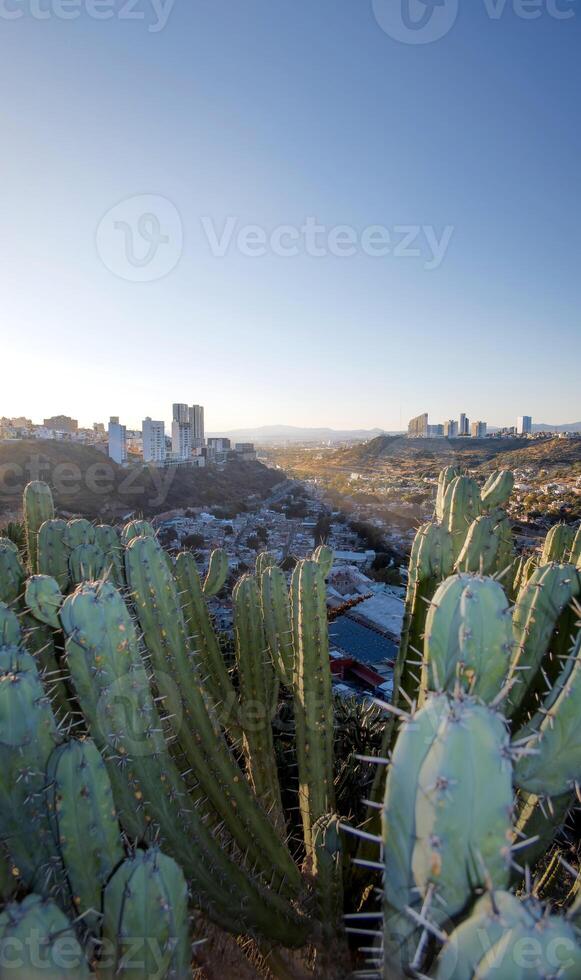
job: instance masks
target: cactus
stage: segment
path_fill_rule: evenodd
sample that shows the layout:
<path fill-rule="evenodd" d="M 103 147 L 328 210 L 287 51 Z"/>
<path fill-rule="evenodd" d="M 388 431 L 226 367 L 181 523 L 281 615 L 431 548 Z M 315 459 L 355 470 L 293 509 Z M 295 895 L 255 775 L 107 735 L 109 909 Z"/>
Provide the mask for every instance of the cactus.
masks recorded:
<path fill-rule="evenodd" d="M 206 577 L 203 584 L 203 591 L 205 596 L 210 597 L 215 596 L 223 587 L 226 581 L 228 573 L 228 557 L 225 551 L 221 549 L 215 549 L 210 556 L 209 565 Z"/>
<path fill-rule="evenodd" d="M 472 915 L 451 933 L 437 960 L 434 973 L 435 980 L 513 980 L 524 980 L 528 977 L 543 978 L 558 977 L 564 980 L 575 980 L 581 973 L 581 948 L 575 928 L 562 917 L 548 914 L 539 903 L 529 897 L 522 901 L 506 891 L 495 891 L 480 898 L 475 905 Z"/>
<path fill-rule="evenodd" d="M 0 977 L 5 980 L 86 980 L 92 977 L 83 951 L 70 921 L 51 900 L 32 893 L 20 903 L 11 901 L 0 916 Z"/>
<path fill-rule="evenodd" d="M 305 922 L 283 898 L 254 881 L 227 856 L 220 842 L 212 837 L 195 806 L 191 806 L 186 786 L 166 748 L 162 727 L 139 655 L 134 627 L 121 597 L 111 585 L 106 583 L 81 585 L 63 604 L 61 619 L 67 636 L 67 659 L 77 694 L 94 740 L 114 748 L 126 790 L 119 809 L 122 816 L 125 799 L 133 797 L 133 805 L 141 810 L 162 844 L 180 864 L 191 881 L 195 898 L 217 922 L 234 931 L 253 931 L 290 945 L 301 945 L 306 939 Z M 241 805 L 237 816 L 245 834 L 245 845 L 253 857 L 262 847 L 273 879 L 280 885 L 285 873 L 284 847 L 276 838 L 265 816 L 264 824 L 272 833 L 276 846 L 267 834 L 257 840 L 250 837 L 257 823 L 246 819 Z M 153 539 L 135 538 L 128 550 L 135 552 L 135 544 Z M 219 741 L 214 735 L 213 752 L 219 756 Z M 228 800 L 235 795 L 238 783 L 228 792 Z M 237 798 L 244 803 L 244 795 L 239 793 Z M 119 790 L 112 779 L 114 794 Z M 212 759 L 207 764 L 217 768 Z"/>
<path fill-rule="evenodd" d="M 225 663 L 208 611 L 194 557 L 190 552 L 182 552 L 176 559 L 175 572 L 181 607 L 191 645 L 197 656 L 199 673 L 208 692 L 212 697 L 217 714 L 234 742 L 242 741 L 242 733 L 238 717 L 238 698 Z"/>
<path fill-rule="evenodd" d="M 68 522 L 63 532 L 63 541 L 66 548 L 71 552 L 77 547 L 85 545 L 94 544 L 95 540 L 95 528 L 89 521 L 83 518 L 77 518 Z"/>
<path fill-rule="evenodd" d="M 12 550 L 15 554 L 20 555 L 19 550 L 16 544 L 8 537 L 0 536 L 0 547 L 5 548 Z"/>
<path fill-rule="evenodd" d="M 276 557 L 270 552 L 264 551 L 257 554 L 255 566 L 255 570 L 257 582 L 260 583 L 263 572 L 271 567 L 276 566 Z"/>
<path fill-rule="evenodd" d="M 22 595 L 26 576 L 26 572 L 18 554 L 12 545 L 0 545 L 0 600 L 8 605 L 16 604 Z"/>
<path fill-rule="evenodd" d="M 572 527 L 563 523 L 560 523 L 553 526 L 546 535 L 540 561 L 541 566 L 547 565 L 554 562 L 559 563 L 568 563 L 570 559 L 571 553 L 575 538 L 575 529 Z"/>
<path fill-rule="evenodd" d="M 21 648 L 9 646 L 0 649 L 0 840 L 8 851 L 16 877 L 20 878 L 25 886 L 48 895 L 56 883 L 62 885 L 62 869 L 52 838 L 47 817 L 44 795 L 46 765 L 50 754 L 59 740 L 56 724 L 49 702 L 44 692 L 33 658 Z"/>
<path fill-rule="evenodd" d="M 288 689 L 292 691 L 294 668 L 294 651 L 291 621 L 290 602 L 284 573 L 280 567 L 272 566 L 265 570 L 259 580 L 260 586 L 263 623 L 272 661 L 280 682 Z"/>
<path fill-rule="evenodd" d="M 146 852 L 138 851 L 131 857 L 126 859 L 114 873 L 104 892 L 103 938 L 105 946 L 104 962 L 100 966 L 99 976 L 104 980 L 148 980 L 152 977 L 185 980 L 191 976 L 191 946 L 188 913 L 188 890 L 182 871 L 173 860 L 155 848 Z"/>
<path fill-rule="evenodd" d="M 494 471 L 482 487 L 481 494 L 482 506 L 484 510 L 489 511 L 505 505 L 508 501 L 514 487 L 514 474 L 508 470 Z"/>
<path fill-rule="evenodd" d="M 328 577 L 332 568 L 334 557 L 333 549 L 324 544 L 320 544 L 315 550 L 312 557 L 321 567 L 325 579 Z"/>
<path fill-rule="evenodd" d="M 502 587 L 492 579 L 480 578 L 463 574 L 450 577 L 438 588 L 428 612 L 424 649 L 424 666 L 422 674 L 422 692 L 424 697 L 428 690 L 446 690 L 452 692 L 458 684 L 465 690 L 489 702 L 497 696 L 509 671 L 513 646 L 512 618 Z"/>
<path fill-rule="evenodd" d="M 459 557 L 470 525 L 481 513 L 481 500 L 479 488 L 475 480 L 467 476 L 458 476 L 453 479 L 447 487 L 442 508 L 442 522 L 448 529 L 452 537 L 452 548 L 455 561 Z"/>
<path fill-rule="evenodd" d="M 335 808 L 333 769 L 333 706 L 326 605 L 326 590 L 322 567 L 314 560 L 301 560 L 294 569 L 291 588 L 293 637 L 295 651 L 294 674 L 294 698 L 296 733 L 296 745 L 299 779 L 299 804 L 303 825 L 303 834 L 308 857 L 313 848 L 313 826 L 318 819 Z"/>
<path fill-rule="evenodd" d="M 249 773 L 255 793 L 267 811 L 272 812 L 275 822 L 282 827 L 284 822 L 275 756 L 271 721 L 274 674 L 265 637 L 257 583 L 253 576 L 245 575 L 237 583 L 233 593 L 234 621 L 236 652 L 241 698 L 241 718 L 243 730 L 243 747 Z"/>
<path fill-rule="evenodd" d="M 48 575 L 39 575 L 30 576 L 26 583 L 25 596 L 26 604 L 35 618 L 40 622 L 48 625 L 55 629 L 59 629 L 60 625 L 58 615 L 59 610 L 64 598 L 56 580 Z"/>
<path fill-rule="evenodd" d="M 38 572 L 42 575 L 54 577 L 63 593 L 67 590 L 69 582 L 68 555 L 68 550 L 65 544 L 65 531 L 67 524 L 63 519 L 54 519 L 43 522 L 38 533 Z"/>
<path fill-rule="evenodd" d="M 471 524 L 455 567 L 459 572 L 479 574 L 484 576 L 493 574 L 497 569 L 497 562 L 500 543 L 500 532 L 498 524 L 492 516 L 478 516 L 475 521 Z"/>
<path fill-rule="evenodd" d="M 123 546 L 119 534 L 115 528 L 109 525 L 97 525 L 95 528 L 95 543 L 101 550 L 105 556 L 106 562 L 106 567 L 105 571 L 108 579 L 118 588 L 125 587 L 124 558 Z"/>
<path fill-rule="evenodd" d="M 323 941 L 325 946 L 329 945 L 340 928 L 343 906 L 343 845 L 339 817 L 334 813 L 322 815 L 313 825 L 312 830 L 313 843 L 312 858 L 312 872 L 314 877 L 317 917 L 323 928 Z"/>
<path fill-rule="evenodd" d="M 77 585 L 84 581 L 95 581 L 105 576 L 108 566 L 106 557 L 102 550 L 94 543 L 89 543 L 76 546 L 69 554 L 69 571 L 72 584 Z"/>
<path fill-rule="evenodd" d="M 571 546 L 570 563 L 576 565 L 577 569 L 581 569 L 581 523 L 577 529 L 576 533 Z"/>
<path fill-rule="evenodd" d="M 512 792 L 508 737 L 502 717 L 472 698 L 449 699 L 447 695 L 432 695 L 421 710 L 404 724 L 397 741 L 387 779 L 383 815 L 383 842 L 385 925 L 384 946 L 388 955 L 405 958 L 418 926 L 405 914 L 408 907 L 429 914 L 436 922 L 459 913 L 468 905 L 474 889 L 480 886 L 507 887 L 509 875 L 509 841 Z"/>
<path fill-rule="evenodd" d="M 457 477 L 461 475 L 460 468 L 453 466 L 448 466 L 441 470 L 438 477 L 437 492 L 435 508 L 435 518 L 438 523 L 442 523 L 444 519 L 444 503 L 447 489 L 451 482 Z"/>
<path fill-rule="evenodd" d="M 248 852 L 261 870 L 271 875 L 274 866 L 277 879 L 286 877 L 286 887 L 295 890 L 301 886 L 298 872 L 285 846 L 276 834 L 267 816 L 257 802 L 248 783 L 231 755 L 226 742 L 220 731 L 217 718 L 205 693 L 187 639 L 187 632 L 179 604 L 177 587 L 156 541 L 147 537 L 139 537 L 130 542 L 125 555 L 127 577 L 160 690 L 169 676 L 179 692 L 185 721 L 176 731 L 180 744 L 206 796 L 242 849 Z"/>
<path fill-rule="evenodd" d="M 517 761 L 515 767 L 515 780 L 520 789 L 537 795 L 560 796 L 568 792 L 572 793 L 581 776 L 581 632 L 573 653 L 564 666 L 561 676 L 545 699 L 541 708 L 524 728 L 516 735 L 516 741 L 520 743 L 527 739 L 527 751 Z"/>
<path fill-rule="evenodd" d="M 54 518 L 54 505 L 51 490 L 47 484 L 39 481 L 32 481 L 26 485 L 23 495 L 23 506 L 29 571 L 33 574 L 38 572 L 38 533 L 43 523 Z"/>
<path fill-rule="evenodd" d="M 149 537 L 156 538 L 155 530 L 150 522 L 143 520 L 133 520 L 125 525 L 122 530 L 121 539 L 123 546 L 127 547 L 131 541 L 136 537 L 144 536 Z"/>
<path fill-rule="evenodd" d="M 15 646 L 19 646 L 21 642 L 21 630 L 19 622 L 15 612 L 7 606 L 4 602 L 0 602 L 0 647 Z"/>
<path fill-rule="evenodd" d="M 104 761 L 92 740 L 72 740 L 55 748 L 48 760 L 47 769 L 47 806 L 54 838 L 65 867 L 75 907 L 89 928 L 97 929 L 100 919 L 101 891 L 107 880 L 124 855 L 111 786 Z"/>
<path fill-rule="evenodd" d="M 549 667 L 545 655 L 550 647 L 552 638 L 562 613 L 581 592 L 581 579 L 574 566 L 553 564 L 535 569 L 526 585 L 521 588 L 513 614 L 513 625 L 516 645 L 509 678 L 515 682 L 509 697 L 509 713 L 515 715 L 523 704 L 530 690 L 535 690 L 542 664 L 545 670 Z M 565 643 L 569 640 L 565 634 Z"/>

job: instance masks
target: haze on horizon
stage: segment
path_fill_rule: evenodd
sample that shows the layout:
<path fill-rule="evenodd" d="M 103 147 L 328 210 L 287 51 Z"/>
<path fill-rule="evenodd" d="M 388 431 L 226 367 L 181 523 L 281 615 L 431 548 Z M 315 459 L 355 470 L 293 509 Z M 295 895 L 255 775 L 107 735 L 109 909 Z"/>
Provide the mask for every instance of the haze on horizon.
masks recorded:
<path fill-rule="evenodd" d="M 78 0 L 78 18 L 56 16 L 57 0 L 42 0 L 47 18 L 34 17 L 29 1 L 11 0 L 0 11 L 0 75 L 6 95 L 4 110 L 1 321 L 3 376 L 0 416 L 72 414 L 85 426 L 117 414 L 131 428 L 147 416 L 169 420 L 173 401 L 205 404 L 208 431 L 276 424 L 403 430 L 410 417 L 427 410 L 434 422 L 457 417 L 462 410 L 493 425 L 513 424 L 518 414 L 532 414 L 535 422 L 566 423 L 581 418 L 578 369 L 581 350 L 579 257 L 581 128 L 579 122 L 581 11 L 574 5 L 541 3 L 535 19 L 518 17 L 512 4 L 463 4 L 444 37 L 427 44 L 401 43 L 385 29 L 386 0 L 297 0 L 167 2 L 161 24 L 152 0 L 138 0 L 139 20 L 121 17 L 121 0 L 111 0 L 112 18 L 90 17 L 88 0 Z"/>

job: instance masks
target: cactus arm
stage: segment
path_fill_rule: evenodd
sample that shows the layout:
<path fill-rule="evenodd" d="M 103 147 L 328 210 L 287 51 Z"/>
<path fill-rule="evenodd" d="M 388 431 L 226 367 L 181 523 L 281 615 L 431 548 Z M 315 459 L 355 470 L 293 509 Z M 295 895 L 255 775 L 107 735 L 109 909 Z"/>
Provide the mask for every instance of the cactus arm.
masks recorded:
<path fill-rule="evenodd" d="M 57 582 L 54 578 L 46 575 L 33 575 L 26 581 L 25 600 L 28 607 L 35 619 L 55 629 L 59 629 L 60 625 L 58 615 L 59 610 L 64 598 Z"/>
<path fill-rule="evenodd" d="M 210 556 L 208 571 L 203 584 L 203 593 L 208 597 L 215 596 L 223 587 L 226 581 L 228 574 L 228 557 L 225 551 L 221 549 L 215 549 Z"/>
<path fill-rule="evenodd" d="M 237 583 L 233 595 L 236 652 L 241 698 L 241 716 L 243 731 L 243 745 L 249 773 L 255 793 L 267 811 L 272 812 L 277 825 L 284 827 L 284 821 L 274 749 L 272 728 L 271 681 L 272 668 L 265 638 L 257 584 L 254 577 L 246 575 Z"/>
<path fill-rule="evenodd" d="M 103 577 L 106 573 L 108 565 L 106 557 L 102 550 L 94 543 L 80 544 L 72 549 L 69 556 L 69 572 L 72 583 L 77 585 L 84 581 L 94 581 Z"/>
<path fill-rule="evenodd" d="M 32 481 L 26 485 L 23 495 L 23 506 L 29 571 L 33 574 L 38 572 L 38 533 L 43 523 L 54 518 L 54 505 L 51 491 L 48 485 L 40 481 Z"/>
<path fill-rule="evenodd" d="M 64 534 L 67 524 L 63 519 L 52 519 L 44 522 L 41 526 L 38 533 L 38 570 L 39 574 L 50 576 L 56 579 L 61 591 L 66 591 L 69 583 L 68 558 L 68 550 L 65 545 Z"/>
<path fill-rule="evenodd" d="M 175 566 L 175 576 L 179 591 L 180 602 L 191 646 L 195 650 L 199 666 L 199 672 L 207 689 L 213 700 L 216 711 L 223 726 L 228 730 L 233 742 L 237 743 L 243 738 L 238 719 L 238 698 L 225 663 L 208 610 L 194 556 L 188 552 L 178 554 Z"/>
<path fill-rule="evenodd" d="M 294 702 L 295 710 L 297 759 L 299 774 L 299 805 L 303 823 L 303 833 L 308 857 L 313 847 L 313 826 L 320 817 L 334 809 L 333 735 L 333 703 L 329 653 L 325 584 L 322 569 L 316 561 L 303 560 L 294 568 L 292 586 L 292 613 L 295 654 Z"/>
<path fill-rule="evenodd" d="M 9 606 L 16 605 L 23 594 L 26 575 L 24 567 L 17 552 L 10 546 L 0 544 L 0 600 Z"/>
<path fill-rule="evenodd" d="M 156 538 L 155 530 L 149 521 L 143 520 L 133 520 L 125 525 L 122 530 L 121 537 L 121 541 L 124 547 L 127 547 L 134 538 L 142 536 Z"/>
<path fill-rule="evenodd" d="M 321 567 L 324 579 L 327 579 L 332 569 L 334 558 L 334 553 L 332 548 L 324 544 L 320 544 L 315 550 L 312 557 Z"/>
<path fill-rule="evenodd" d="M 47 807 L 55 841 L 63 861 L 70 885 L 74 904 L 78 913 L 85 915 L 85 924 L 92 930 L 99 930 L 102 889 L 113 870 L 124 856 L 111 785 L 103 759 L 92 741 L 73 741 L 57 747 L 49 758 L 47 766 Z"/>
<path fill-rule="evenodd" d="M 77 518 L 68 522 L 63 532 L 63 541 L 65 546 L 69 552 L 82 545 L 94 544 L 95 540 L 95 528 L 89 521 L 83 518 Z"/>
<path fill-rule="evenodd" d="M 266 637 L 275 669 L 280 681 L 287 689 L 292 690 L 294 667 L 294 651 L 292 633 L 290 604 L 284 572 L 277 566 L 272 566 L 264 571 L 260 579 L 260 588 L 263 618 Z"/>
<path fill-rule="evenodd" d="M 109 525 L 97 525 L 95 528 L 95 543 L 101 550 L 105 556 L 106 562 L 106 573 L 109 580 L 118 588 L 122 588 L 126 585 L 124 569 L 123 548 L 119 534 L 115 528 Z"/>
<path fill-rule="evenodd" d="M 542 551 L 540 562 L 541 566 L 547 565 L 553 562 L 562 563 L 568 563 L 570 560 L 575 538 L 575 529 L 568 525 L 561 523 L 553 526 L 547 534 Z"/>
<path fill-rule="evenodd" d="M 0 976 L 14 980 L 88 980 L 92 976 L 82 948 L 77 938 L 73 925 L 54 902 L 37 894 L 27 896 L 21 903 L 11 902 L 1 917 L 2 921 L 0 943 L 3 947 L 2 964 Z"/>

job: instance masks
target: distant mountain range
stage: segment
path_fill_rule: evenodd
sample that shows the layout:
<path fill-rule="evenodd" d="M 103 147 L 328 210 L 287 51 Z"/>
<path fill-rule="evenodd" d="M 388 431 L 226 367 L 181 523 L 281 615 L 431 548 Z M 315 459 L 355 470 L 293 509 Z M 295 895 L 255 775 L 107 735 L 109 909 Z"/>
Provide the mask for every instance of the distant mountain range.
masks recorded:
<path fill-rule="evenodd" d="M 282 425 L 272 425 L 253 428 L 232 430 L 208 433 L 210 437 L 228 437 L 234 442 L 253 442 L 257 444 L 263 444 L 287 442 L 294 443 L 318 443 L 327 441 L 334 442 L 369 440 L 381 435 L 394 433 L 385 433 L 382 429 L 378 428 L 367 430 L 339 430 L 323 427 L 301 427 Z"/>
<path fill-rule="evenodd" d="M 536 432 L 552 431 L 557 432 L 576 432 L 581 431 L 581 420 L 580 422 L 555 425 L 540 423 L 533 423 L 533 430 Z"/>

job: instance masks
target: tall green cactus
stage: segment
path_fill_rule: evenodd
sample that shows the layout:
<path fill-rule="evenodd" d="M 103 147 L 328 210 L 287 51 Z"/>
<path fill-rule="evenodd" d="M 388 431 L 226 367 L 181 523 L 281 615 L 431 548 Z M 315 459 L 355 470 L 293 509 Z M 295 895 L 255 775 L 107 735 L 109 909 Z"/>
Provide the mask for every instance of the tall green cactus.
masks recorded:
<path fill-rule="evenodd" d="M 436 502 L 435 507 L 435 518 L 437 522 L 442 523 L 445 516 L 444 505 L 446 493 L 449 485 L 455 478 L 461 475 L 460 468 L 453 466 L 448 466 L 441 470 L 438 478 Z"/>
<path fill-rule="evenodd" d="M 276 557 L 270 552 L 264 551 L 257 554 L 255 566 L 255 570 L 257 582 L 260 584 L 262 574 L 269 568 L 276 565 Z"/>
<path fill-rule="evenodd" d="M 568 563 L 570 560 L 571 552 L 575 538 L 575 529 L 571 526 L 561 523 L 553 526 L 546 535 L 540 561 L 541 566 L 547 565 L 553 562 L 562 563 Z"/>
<path fill-rule="evenodd" d="M 259 579 L 264 627 L 272 661 L 280 681 L 287 689 L 292 690 L 294 670 L 294 652 L 291 619 L 290 601 L 284 572 L 277 566 L 269 566 Z"/>
<path fill-rule="evenodd" d="M 60 625 L 58 615 L 59 610 L 64 598 L 56 580 L 48 575 L 34 575 L 27 580 L 25 591 L 25 601 L 33 616 L 40 622 L 48 625 L 58 630 Z"/>
<path fill-rule="evenodd" d="M 61 863 L 49 828 L 44 793 L 46 780 L 45 772 L 48 759 L 59 738 L 54 716 L 42 686 L 33 658 L 21 648 L 8 646 L 0 648 L 0 839 L 9 853 L 15 877 L 21 879 L 25 886 L 49 895 L 56 884 L 61 886 L 63 881 Z"/>
<path fill-rule="evenodd" d="M 282 827 L 284 822 L 273 740 L 272 723 L 274 672 L 265 637 L 257 581 L 252 575 L 245 575 L 237 583 L 233 593 L 234 621 L 237 663 L 241 697 L 241 718 L 243 730 L 243 747 L 249 773 L 255 793 L 268 812 L 272 812 L 275 822 Z"/>
<path fill-rule="evenodd" d="M 209 565 L 206 577 L 203 584 L 203 592 L 206 597 L 213 597 L 224 587 L 228 574 L 228 557 L 225 551 L 221 549 L 215 549 L 210 556 Z"/>
<path fill-rule="evenodd" d="M 492 701 L 498 694 L 509 672 L 513 647 L 512 617 L 502 587 L 492 579 L 462 574 L 453 576 L 445 580 L 436 592 L 427 616 L 422 677 L 422 693 L 424 697 L 428 691 L 446 690 L 452 693 L 457 685 L 487 702 Z"/>
<path fill-rule="evenodd" d="M 95 529 L 91 522 L 83 518 L 77 518 L 68 522 L 63 532 L 63 539 L 65 547 L 71 552 L 78 547 L 94 544 L 95 540 Z"/>
<path fill-rule="evenodd" d="M 581 579 L 574 566 L 552 564 L 535 569 L 526 585 L 521 588 L 513 614 L 513 624 L 515 639 L 515 652 L 511 666 L 510 679 L 515 682 L 509 696 L 509 713 L 516 716 L 519 723 L 524 719 L 518 713 L 521 706 L 525 707 L 529 692 L 536 690 L 541 679 L 545 687 L 544 677 L 539 677 L 542 665 L 545 670 L 549 666 L 545 657 L 550 647 L 553 635 L 561 617 L 573 599 L 581 594 Z M 565 636 L 565 649 L 569 638 Z M 555 660 L 557 669 L 560 664 Z"/>
<path fill-rule="evenodd" d="M 125 584 L 124 561 L 124 552 L 119 533 L 113 526 L 103 524 L 95 526 L 95 544 L 100 548 L 104 555 L 106 560 L 106 567 L 105 571 L 108 579 L 118 588 L 123 588 Z"/>
<path fill-rule="evenodd" d="M 442 522 L 450 532 L 452 539 L 452 548 L 455 561 L 459 557 L 470 525 L 481 513 L 482 505 L 479 487 L 475 480 L 467 476 L 458 476 L 451 481 L 446 490 L 442 509 L 443 515 Z"/>
<path fill-rule="evenodd" d="M 217 717 L 203 688 L 195 659 L 188 641 L 187 632 L 180 607 L 177 587 L 156 541 L 148 537 L 138 537 L 131 541 L 126 551 L 126 574 L 159 689 L 163 691 L 169 676 L 180 693 L 184 722 L 174 731 L 204 793 L 235 839 L 264 873 L 274 874 L 278 880 L 286 879 L 285 888 L 300 888 L 299 875 L 287 849 L 274 830 L 234 759 L 220 730 Z"/>
<path fill-rule="evenodd" d="M 509 879 L 509 840 L 512 799 L 512 768 L 508 751 L 508 736 L 502 717 L 472 698 L 449 699 L 447 695 L 431 695 L 422 709 L 403 725 L 397 740 L 387 779 L 383 815 L 384 911 L 384 948 L 387 956 L 405 963 L 418 935 L 418 927 L 407 910 L 429 909 L 430 916 L 435 923 L 464 910 L 478 886 L 506 887 Z"/>
<path fill-rule="evenodd" d="M 107 559 L 102 550 L 94 543 L 79 544 L 71 550 L 69 557 L 69 570 L 71 582 L 76 586 L 84 581 L 94 581 L 103 577 L 107 571 Z"/>
<path fill-rule="evenodd" d="M 581 947 L 574 927 L 561 916 L 550 915 L 533 899 L 529 897 L 522 901 L 506 891 L 494 891 L 485 895 L 477 901 L 471 916 L 451 933 L 438 957 L 433 975 L 436 980 L 520 980 L 556 977 L 573 980 L 581 975 Z"/>
<path fill-rule="evenodd" d="M 146 536 L 156 538 L 155 530 L 150 522 L 143 520 L 132 520 L 123 527 L 121 534 L 121 539 L 122 543 L 126 548 L 135 537 Z"/>
<path fill-rule="evenodd" d="M 0 647 L 17 646 L 21 644 L 22 635 L 19 621 L 15 612 L 7 606 L 5 602 L 0 602 Z"/>
<path fill-rule="evenodd" d="M 315 560 L 301 560 L 293 572 L 291 591 L 293 634 L 295 652 L 294 697 L 297 755 L 299 778 L 299 804 L 303 825 L 303 832 L 308 856 L 313 850 L 313 827 L 318 819 L 335 808 L 333 772 L 333 701 L 329 654 L 326 602 L 326 589 L 322 568 Z"/>
<path fill-rule="evenodd" d="M 175 567 L 175 576 L 178 587 L 181 607 L 191 647 L 196 655 L 198 670 L 204 685 L 214 702 L 214 706 L 222 724 L 228 731 L 233 741 L 238 743 L 243 738 L 239 722 L 238 697 L 230 677 L 210 616 L 204 595 L 194 556 L 191 552 L 182 552 L 177 557 Z"/>
<path fill-rule="evenodd" d="M 325 544 L 321 544 L 314 550 L 312 558 L 321 566 L 324 578 L 327 578 L 332 568 L 334 557 L 334 553 L 332 548 Z"/>
<path fill-rule="evenodd" d="M 10 902 L 0 917 L 0 979 L 9 980 L 88 980 L 92 976 L 87 961 L 72 924 L 54 902 L 37 894 L 30 894 L 20 902 Z"/>
<path fill-rule="evenodd" d="M 103 980 L 149 980 L 153 977 L 186 980 L 191 976 L 191 945 L 188 912 L 188 890 L 182 871 L 173 860 L 155 848 L 146 852 L 138 851 L 120 865 L 105 888 L 103 907 L 103 936 L 104 950 L 99 975 Z"/>
<path fill-rule="evenodd" d="M 47 762 L 47 806 L 54 838 L 65 867 L 75 907 L 89 928 L 99 931 L 102 889 L 114 869 L 124 855 L 111 785 L 104 762 L 92 740 L 72 740 L 55 748 Z"/>
<path fill-rule="evenodd" d="M 61 519 L 53 519 L 44 522 L 41 526 L 38 533 L 38 572 L 43 575 L 51 576 L 56 580 L 61 591 L 66 591 L 69 583 L 68 550 L 65 544 L 64 536 L 67 523 Z"/>
<path fill-rule="evenodd" d="M 26 572 L 18 554 L 12 545 L 0 544 L 0 600 L 10 606 L 17 604 L 23 593 L 26 576 Z"/>
<path fill-rule="evenodd" d="M 26 485 L 23 495 L 23 504 L 29 571 L 34 574 L 38 572 L 38 533 L 43 523 L 54 518 L 54 506 L 52 494 L 48 485 L 40 481 L 32 481 Z"/>
<path fill-rule="evenodd" d="M 482 506 L 484 510 L 489 511 L 505 505 L 509 499 L 514 487 L 514 474 L 508 470 L 500 470 L 492 473 L 482 488 L 481 494 Z"/>
<path fill-rule="evenodd" d="M 302 945 L 306 935 L 305 923 L 288 902 L 252 878 L 227 856 L 220 842 L 211 835 L 196 807 L 191 805 L 186 786 L 168 752 L 163 735 L 163 727 L 151 695 L 145 671 L 140 659 L 134 627 L 121 597 L 109 583 L 81 585 L 64 603 L 61 618 L 66 633 L 68 662 L 74 685 L 94 740 L 114 747 L 121 775 L 136 807 L 140 808 L 165 849 L 178 861 L 191 881 L 196 902 L 201 902 L 210 916 L 233 931 L 254 932 L 291 945 Z M 274 866 L 278 855 L 287 853 L 265 816 L 264 825 L 271 833 L 256 841 L 246 838 L 248 852 L 253 843 L 269 855 L 270 875 L 280 886 L 286 870 L 284 860 Z M 117 783 L 112 779 L 114 795 Z M 241 806 L 240 819 L 245 817 Z"/>
<path fill-rule="evenodd" d="M 456 565 L 456 569 L 461 572 L 479 574 L 484 576 L 493 574 L 497 570 L 500 541 L 500 530 L 495 519 L 491 515 L 478 516 L 470 526 Z"/>

